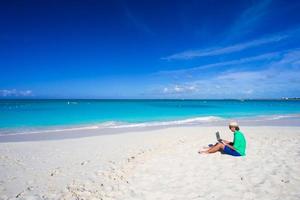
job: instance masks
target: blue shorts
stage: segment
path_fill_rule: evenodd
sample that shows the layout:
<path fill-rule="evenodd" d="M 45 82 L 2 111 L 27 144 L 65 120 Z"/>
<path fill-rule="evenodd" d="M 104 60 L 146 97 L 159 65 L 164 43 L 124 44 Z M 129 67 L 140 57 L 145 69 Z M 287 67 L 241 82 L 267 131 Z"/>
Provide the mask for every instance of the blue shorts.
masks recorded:
<path fill-rule="evenodd" d="M 227 146 L 225 146 L 223 150 L 224 153 L 229 155 L 236 156 L 241 156 L 241 154 L 236 151 L 232 149 Z"/>

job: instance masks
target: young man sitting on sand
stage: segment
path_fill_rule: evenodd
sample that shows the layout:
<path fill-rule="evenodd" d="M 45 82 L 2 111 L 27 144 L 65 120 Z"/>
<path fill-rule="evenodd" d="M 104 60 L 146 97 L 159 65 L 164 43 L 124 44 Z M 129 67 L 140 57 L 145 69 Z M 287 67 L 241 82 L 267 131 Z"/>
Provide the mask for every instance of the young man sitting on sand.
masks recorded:
<path fill-rule="evenodd" d="M 222 140 L 214 145 L 210 147 L 206 150 L 202 150 L 198 152 L 200 153 L 214 153 L 218 151 L 221 151 L 226 154 L 234 156 L 245 156 L 246 142 L 245 138 L 242 132 L 241 133 L 238 125 L 237 122 L 230 122 L 229 124 L 229 128 L 234 134 L 234 138 L 233 142 L 225 141 L 227 140 Z"/>

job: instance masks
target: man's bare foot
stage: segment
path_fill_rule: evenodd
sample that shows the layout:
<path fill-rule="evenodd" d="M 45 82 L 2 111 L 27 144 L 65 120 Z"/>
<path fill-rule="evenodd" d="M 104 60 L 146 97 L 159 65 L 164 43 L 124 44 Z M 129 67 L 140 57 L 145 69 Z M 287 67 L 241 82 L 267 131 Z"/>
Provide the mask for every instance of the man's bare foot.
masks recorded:
<path fill-rule="evenodd" d="M 205 150 L 201 150 L 197 152 L 200 154 L 207 154 L 209 153 Z"/>

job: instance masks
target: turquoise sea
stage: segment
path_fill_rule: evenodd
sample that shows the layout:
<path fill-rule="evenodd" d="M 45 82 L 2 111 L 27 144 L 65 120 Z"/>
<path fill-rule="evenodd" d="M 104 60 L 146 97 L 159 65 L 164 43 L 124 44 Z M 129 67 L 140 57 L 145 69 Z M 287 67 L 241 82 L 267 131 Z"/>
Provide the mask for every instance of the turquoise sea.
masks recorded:
<path fill-rule="evenodd" d="M 157 122 L 171 123 L 175 121 L 185 123 L 184 122 L 217 120 L 221 118 L 235 118 L 259 116 L 273 115 L 300 114 L 300 101 L 296 100 L 0 100 L 0 132 L 4 130 L 18 130 L 41 127 L 45 128 L 49 127 L 93 125 L 113 126 L 123 124 L 143 124 Z"/>

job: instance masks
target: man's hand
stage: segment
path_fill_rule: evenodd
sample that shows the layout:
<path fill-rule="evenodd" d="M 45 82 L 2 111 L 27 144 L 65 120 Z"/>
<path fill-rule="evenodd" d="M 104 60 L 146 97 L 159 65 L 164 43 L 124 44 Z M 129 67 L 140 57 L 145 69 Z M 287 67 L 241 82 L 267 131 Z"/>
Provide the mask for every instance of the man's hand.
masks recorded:
<path fill-rule="evenodd" d="M 223 142 L 225 141 L 221 140 L 217 142 L 225 145 L 227 144 Z"/>
<path fill-rule="evenodd" d="M 229 144 L 230 142 L 226 140 L 221 139 L 224 144 Z"/>

